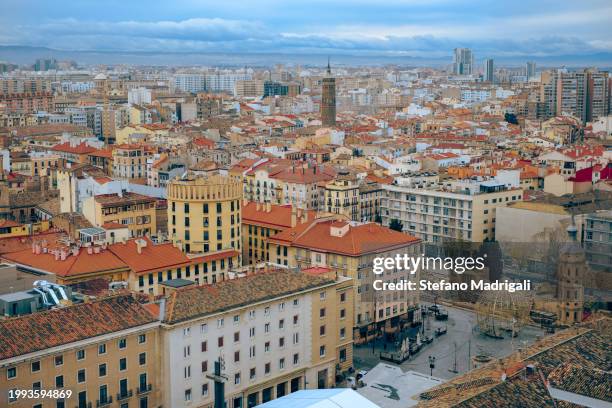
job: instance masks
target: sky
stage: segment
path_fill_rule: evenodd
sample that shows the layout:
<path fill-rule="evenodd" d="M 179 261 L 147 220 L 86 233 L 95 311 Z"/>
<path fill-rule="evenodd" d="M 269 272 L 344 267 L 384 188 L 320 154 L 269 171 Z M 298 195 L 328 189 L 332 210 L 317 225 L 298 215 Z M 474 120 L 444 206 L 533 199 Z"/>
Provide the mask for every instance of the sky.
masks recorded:
<path fill-rule="evenodd" d="M 450 55 L 454 47 L 472 47 L 478 59 L 493 57 L 544 57 L 612 54 L 612 0 L 372 0 L 118 0 L 0 0 L 0 45 L 39 46 L 62 50 L 180 52 L 225 52 L 248 53 L 260 52 L 403 56 L 427 58 L 438 58 Z"/>

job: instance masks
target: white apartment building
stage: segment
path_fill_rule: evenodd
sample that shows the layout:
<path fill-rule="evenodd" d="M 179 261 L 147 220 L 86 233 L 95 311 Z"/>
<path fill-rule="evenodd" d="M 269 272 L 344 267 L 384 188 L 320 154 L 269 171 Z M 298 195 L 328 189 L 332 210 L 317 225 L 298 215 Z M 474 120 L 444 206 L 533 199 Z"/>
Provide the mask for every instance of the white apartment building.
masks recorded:
<path fill-rule="evenodd" d="M 184 73 L 180 74 L 176 74 L 174 77 L 174 85 L 175 89 L 184 92 L 191 93 L 195 93 L 202 92 L 206 90 L 206 76 L 203 74 Z"/>
<path fill-rule="evenodd" d="M 224 379 L 226 407 L 231 408 L 251 407 L 305 388 L 330 388 L 338 367 L 352 364 L 352 313 L 348 314 L 350 322 L 340 328 L 344 320 L 337 312 L 343 302 L 352 305 L 352 282 L 347 277 L 337 281 L 328 278 L 284 270 L 262 273 L 209 285 L 177 290 L 168 294 L 162 325 L 163 373 L 166 390 L 164 407 L 212 407 L 214 403 L 214 380 L 210 377 L 215 371 L 215 362 L 221 361 L 221 373 Z"/>
<path fill-rule="evenodd" d="M 522 189 L 512 188 L 497 180 L 479 181 L 467 180 L 444 183 L 430 182 L 411 182 L 403 183 L 400 178 L 398 184 L 383 186 L 385 193 L 381 201 L 382 223 L 388 226 L 394 218 L 400 221 L 405 232 L 418 237 L 424 241 L 436 243 L 448 240 L 462 240 L 476 242 L 495 239 L 495 220 L 496 209 L 518 201 L 522 201 Z"/>

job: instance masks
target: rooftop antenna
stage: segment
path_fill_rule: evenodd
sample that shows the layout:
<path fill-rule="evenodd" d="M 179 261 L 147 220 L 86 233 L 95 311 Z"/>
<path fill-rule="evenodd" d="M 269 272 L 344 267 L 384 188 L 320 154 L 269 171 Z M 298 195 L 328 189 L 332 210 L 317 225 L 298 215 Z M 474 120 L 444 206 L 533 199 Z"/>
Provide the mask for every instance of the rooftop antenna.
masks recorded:
<path fill-rule="evenodd" d="M 330 59 L 329 55 L 328 57 L 327 72 L 329 74 L 331 74 Z"/>

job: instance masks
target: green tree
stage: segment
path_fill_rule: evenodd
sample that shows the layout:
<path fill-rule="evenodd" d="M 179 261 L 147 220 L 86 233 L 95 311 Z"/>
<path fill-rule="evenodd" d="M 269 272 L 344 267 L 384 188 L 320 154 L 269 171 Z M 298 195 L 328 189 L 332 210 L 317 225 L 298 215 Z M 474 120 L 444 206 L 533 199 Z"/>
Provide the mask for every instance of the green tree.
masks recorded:
<path fill-rule="evenodd" d="M 505 113 L 504 117 L 506 122 L 511 123 L 509 124 L 519 125 L 518 120 L 515 114 L 511 113 Z"/>
<path fill-rule="evenodd" d="M 390 221 L 389 228 L 396 231 L 402 232 L 403 228 L 403 225 L 401 221 L 397 219 L 393 219 Z"/>

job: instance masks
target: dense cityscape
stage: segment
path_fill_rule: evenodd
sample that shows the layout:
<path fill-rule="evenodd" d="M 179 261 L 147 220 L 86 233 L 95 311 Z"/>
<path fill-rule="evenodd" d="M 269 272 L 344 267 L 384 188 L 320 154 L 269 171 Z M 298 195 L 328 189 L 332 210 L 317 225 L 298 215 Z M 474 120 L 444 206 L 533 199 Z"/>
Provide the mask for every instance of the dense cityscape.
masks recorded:
<path fill-rule="evenodd" d="M 22 51 L 0 47 L 0 406 L 13 408 L 190 407 L 225 408 L 334 407 L 603 407 L 612 405 L 611 383 L 612 197 L 612 77 L 606 65 L 549 63 L 538 57 L 500 57 L 465 46 L 440 50 L 445 58 L 429 65 L 368 57 L 364 63 L 348 63 L 346 54 L 318 54 L 312 63 L 276 55 L 268 61 L 211 64 L 173 63 L 107 62 L 104 55 L 68 58 L 50 48 Z"/>

